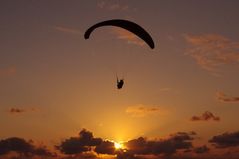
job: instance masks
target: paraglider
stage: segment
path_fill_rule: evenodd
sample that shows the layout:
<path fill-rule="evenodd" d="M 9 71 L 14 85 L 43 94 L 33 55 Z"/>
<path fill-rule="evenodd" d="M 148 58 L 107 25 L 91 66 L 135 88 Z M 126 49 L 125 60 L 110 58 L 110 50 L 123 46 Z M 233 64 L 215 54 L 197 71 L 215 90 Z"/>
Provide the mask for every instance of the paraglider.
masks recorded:
<path fill-rule="evenodd" d="M 90 36 L 92 32 L 96 29 L 100 27 L 109 26 L 119 27 L 127 30 L 132 33 L 136 35 L 140 38 L 152 49 L 155 47 L 154 42 L 152 38 L 147 31 L 142 28 L 142 27 L 135 23 L 127 20 L 117 19 L 112 19 L 114 20 L 109 20 L 100 22 L 95 24 L 86 30 L 84 37 L 85 39 L 89 39 Z M 124 79 L 120 79 L 120 81 L 117 76 L 117 88 L 120 89 L 123 87 L 124 83 Z"/>

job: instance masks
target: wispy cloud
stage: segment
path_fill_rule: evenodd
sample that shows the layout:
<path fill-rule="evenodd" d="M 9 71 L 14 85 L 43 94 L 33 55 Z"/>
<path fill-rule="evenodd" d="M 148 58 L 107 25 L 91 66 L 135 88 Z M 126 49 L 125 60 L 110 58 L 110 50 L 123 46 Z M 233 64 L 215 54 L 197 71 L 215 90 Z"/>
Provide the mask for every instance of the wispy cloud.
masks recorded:
<path fill-rule="evenodd" d="M 204 112 L 202 115 L 198 116 L 193 116 L 191 117 L 191 121 L 207 121 L 211 120 L 216 121 L 220 121 L 220 117 L 216 116 L 212 113 L 208 111 Z"/>
<path fill-rule="evenodd" d="M 217 71 L 219 67 L 228 64 L 238 64 L 239 62 L 239 42 L 236 42 L 221 35 L 215 34 L 190 35 L 188 34 L 184 36 L 187 42 L 192 47 L 188 50 L 187 50 L 186 54 L 191 56 L 203 69 L 214 72 Z"/>
<path fill-rule="evenodd" d="M 235 103 L 239 102 L 239 97 L 230 97 L 224 93 L 220 91 L 219 91 L 217 92 L 216 93 L 216 97 L 220 102 L 231 103 Z"/>
<path fill-rule="evenodd" d="M 132 33 L 126 30 L 119 28 L 112 28 L 112 33 L 117 36 L 118 40 L 119 39 L 125 40 L 128 44 L 133 44 L 141 46 L 144 46 L 145 44 L 142 40 Z"/>
<path fill-rule="evenodd" d="M 0 77 L 2 77 L 14 75 L 16 74 L 16 67 L 12 66 L 4 68 L 0 68 Z"/>
<path fill-rule="evenodd" d="M 62 26 L 52 26 L 52 28 L 60 32 L 68 33 L 73 34 L 78 34 L 82 35 L 82 32 L 78 29 L 71 28 Z"/>
<path fill-rule="evenodd" d="M 121 1 L 114 2 L 116 1 L 110 1 L 100 0 L 102 1 L 98 1 L 97 6 L 102 9 L 105 9 L 111 11 L 125 11 L 129 9 L 129 6 L 127 4 L 123 4 L 119 3 Z"/>
<path fill-rule="evenodd" d="M 7 111 L 11 114 L 22 114 L 28 112 L 34 112 L 38 110 L 35 108 L 31 108 L 27 109 L 19 108 L 13 107 L 15 108 L 11 108 Z"/>
<path fill-rule="evenodd" d="M 127 106 L 126 113 L 132 116 L 133 117 L 144 117 L 149 115 L 156 114 L 161 112 L 160 108 L 157 106 L 152 106 L 136 105 L 138 106 L 132 106 L 128 107 Z"/>
<path fill-rule="evenodd" d="M 15 114 L 19 113 L 23 113 L 27 110 L 23 109 L 17 108 L 11 108 L 9 111 L 9 113 L 13 113 L 11 114 L 17 113 Z"/>

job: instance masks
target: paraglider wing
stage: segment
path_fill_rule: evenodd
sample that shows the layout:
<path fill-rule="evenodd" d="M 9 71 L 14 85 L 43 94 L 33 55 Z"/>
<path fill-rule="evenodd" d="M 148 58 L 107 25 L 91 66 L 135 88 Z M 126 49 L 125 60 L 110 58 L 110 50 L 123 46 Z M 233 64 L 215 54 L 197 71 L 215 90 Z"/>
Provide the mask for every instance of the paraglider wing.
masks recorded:
<path fill-rule="evenodd" d="M 154 43 L 152 38 L 142 27 L 135 23 L 127 20 L 115 19 L 111 20 L 109 20 L 98 23 L 92 26 L 85 32 L 84 37 L 86 39 L 87 39 L 91 36 L 90 35 L 96 28 L 104 26 L 115 26 L 123 28 L 133 33 L 139 37 L 147 43 L 150 47 L 152 50 L 154 47 Z"/>

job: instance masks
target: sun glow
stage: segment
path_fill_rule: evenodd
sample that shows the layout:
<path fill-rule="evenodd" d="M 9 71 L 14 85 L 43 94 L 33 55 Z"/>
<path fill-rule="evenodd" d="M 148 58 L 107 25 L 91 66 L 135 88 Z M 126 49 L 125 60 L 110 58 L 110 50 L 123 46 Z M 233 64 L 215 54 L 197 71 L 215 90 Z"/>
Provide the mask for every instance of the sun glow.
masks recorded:
<path fill-rule="evenodd" d="M 114 145 L 115 149 L 123 149 L 123 147 L 124 147 L 122 143 L 116 142 L 114 142 Z"/>

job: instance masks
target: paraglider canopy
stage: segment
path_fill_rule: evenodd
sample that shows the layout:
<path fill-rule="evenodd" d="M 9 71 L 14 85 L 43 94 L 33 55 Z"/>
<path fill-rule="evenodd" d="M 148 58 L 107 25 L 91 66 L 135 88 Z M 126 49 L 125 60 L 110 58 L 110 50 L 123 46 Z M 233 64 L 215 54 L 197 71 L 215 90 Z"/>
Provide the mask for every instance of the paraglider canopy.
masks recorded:
<path fill-rule="evenodd" d="M 111 20 L 100 22 L 92 26 L 88 29 L 87 30 L 84 35 L 84 38 L 87 39 L 89 38 L 91 34 L 96 28 L 104 26 L 113 26 L 120 27 L 129 31 L 136 35 L 147 43 L 152 50 L 155 46 L 154 47 L 154 42 L 152 38 L 149 34 L 149 33 L 145 31 L 142 27 L 135 23 L 127 20 L 115 19 Z"/>

